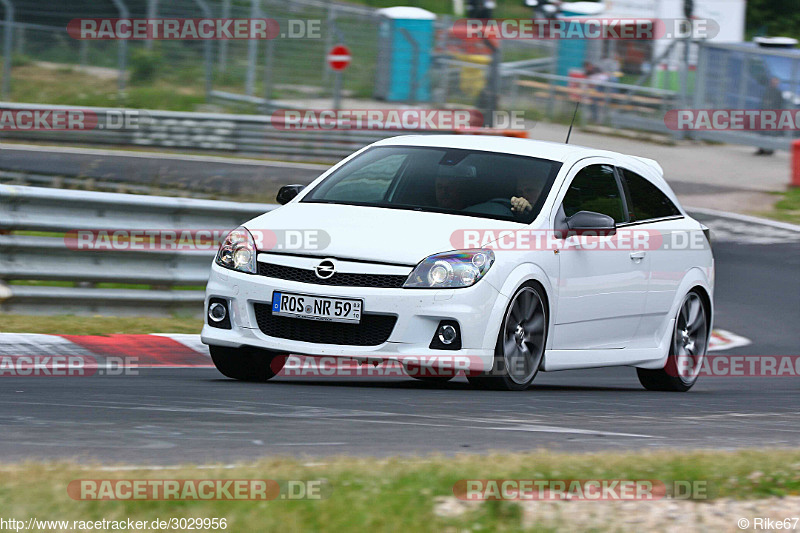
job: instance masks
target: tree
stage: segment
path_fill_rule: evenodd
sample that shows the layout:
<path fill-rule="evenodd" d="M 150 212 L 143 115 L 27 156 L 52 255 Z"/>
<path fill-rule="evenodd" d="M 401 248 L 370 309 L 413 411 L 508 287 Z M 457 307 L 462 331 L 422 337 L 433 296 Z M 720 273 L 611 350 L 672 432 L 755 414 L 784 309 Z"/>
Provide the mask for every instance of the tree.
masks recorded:
<path fill-rule="evenodd" d="M 746 19 L 747 35 L 752 36 L 759 35 L 800 37 L 800 7 L 797 0 L 747 0 Z"/>

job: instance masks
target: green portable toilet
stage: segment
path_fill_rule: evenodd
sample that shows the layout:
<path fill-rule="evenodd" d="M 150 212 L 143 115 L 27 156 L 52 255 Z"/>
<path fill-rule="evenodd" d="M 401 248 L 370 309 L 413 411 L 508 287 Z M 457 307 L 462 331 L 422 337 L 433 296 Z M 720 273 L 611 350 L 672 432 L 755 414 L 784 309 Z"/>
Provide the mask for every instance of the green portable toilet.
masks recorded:
<path fill-rule="evenodd" d="M 414 7 L 392 7 L 378 10 L 380 18 L 379 29 L 375 98 L 389 101 L 403 101 L 426 102 L 431 100 L 429 72 L 434 41 L 436 15 L 423 9 Z"/>

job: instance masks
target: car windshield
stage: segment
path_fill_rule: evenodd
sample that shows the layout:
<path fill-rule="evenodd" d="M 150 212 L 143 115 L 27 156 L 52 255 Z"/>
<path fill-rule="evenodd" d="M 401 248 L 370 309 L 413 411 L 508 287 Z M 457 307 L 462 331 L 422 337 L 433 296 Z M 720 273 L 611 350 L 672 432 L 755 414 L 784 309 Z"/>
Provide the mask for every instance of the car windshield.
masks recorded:
<path fill-rule="evenodd" d="M 432 147 L 382 146 L 372 148 L 357 156 L 335 171 L 303 198 L 301 202 L 314 202 L 369 206 L 445 213 L 530 223 L 539 212 L 562 163 L 550 160 L 484 151 Z"/>

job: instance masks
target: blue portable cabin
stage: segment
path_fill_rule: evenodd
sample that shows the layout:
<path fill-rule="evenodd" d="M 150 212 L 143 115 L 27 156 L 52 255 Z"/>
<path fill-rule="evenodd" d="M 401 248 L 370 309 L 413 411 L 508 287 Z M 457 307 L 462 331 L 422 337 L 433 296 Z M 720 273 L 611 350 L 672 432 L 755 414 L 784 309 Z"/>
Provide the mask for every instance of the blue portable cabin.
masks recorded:
<path fill-rule="evenodd" d="M 594 60 L 599 59 L 599 48 L 597 43 L 587 43 L 587 39 L 558 39 L 557 46 L 556 75 L 568 76 L 571 70 L 582 70 L 586 60 Z M 593 2 L 566 2 L 561 5 L 561 12 L 558 18 L 566 21 L 570 24 L 584 25 L 580 18 L 585 17 L 594 17 L 599 16 L 605 8 L 605 4 Z"/>
<path fill-rule="evenodd" d="M 431 100 L 430 79 L 429 75 L 434 39 L 436 15 L 423 9 L 414 7 L 393 7 L 377 10 L 380 17 L 375 92 L 375 98 L 387 101 L 403 101 L 426 102 Z"/>

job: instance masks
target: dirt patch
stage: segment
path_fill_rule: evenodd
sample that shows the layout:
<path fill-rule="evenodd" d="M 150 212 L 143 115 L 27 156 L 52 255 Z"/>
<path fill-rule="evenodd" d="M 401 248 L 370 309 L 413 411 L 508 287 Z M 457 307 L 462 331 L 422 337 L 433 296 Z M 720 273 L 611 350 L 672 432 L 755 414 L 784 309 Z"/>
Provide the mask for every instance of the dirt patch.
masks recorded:
<path fill-rule="evenodd" d="M 119 72 L 117 69 L 93 66 L 86 66 L 40 61 L 34 63 L 35 66 L 48 70 L 54 70 L 58 71 L 68 69 L 74 72 L 88 75 L 105 80 L 117 80 L 119 76 Z"/>
<path fill-rule="evenodd" d="M 680 501 L 676 500 L 591 502 L 587 501 L 562 501 L 554 502 L 534 501 L 518 502 L 522 512 L 522 523 L 525 528 L 555 528 L 572 531 L 666 532 L 673 533 L 754 531 L 766 529 L 766 520 L 782 521 L 800 516 L 800 496 L 751 500 L 718 499 L 707 501 Z M 438 516 L 446 518 L 458 518 L 478 509 L 487 502 L 470 502 L 459 500 L 454 497 L 443 497 L 438 499 L 434 511 Z M 800 523 L 793 526 L 794 522 L 787 522 L 790 531 L 794 527 L 800 529 Z M 757 518 L 764 520 L 760 527 Z"/>

